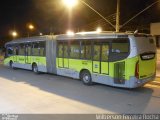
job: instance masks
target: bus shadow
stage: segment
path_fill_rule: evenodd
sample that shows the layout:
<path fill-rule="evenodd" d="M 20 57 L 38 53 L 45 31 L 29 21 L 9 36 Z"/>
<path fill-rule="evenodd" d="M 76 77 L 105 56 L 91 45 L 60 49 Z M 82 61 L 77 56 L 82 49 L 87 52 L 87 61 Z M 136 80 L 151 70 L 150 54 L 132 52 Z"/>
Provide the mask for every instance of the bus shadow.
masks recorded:
<path fill-rule="evenodd" d="M 81 81 L 65 77 L 48 74 L 40 74 L 36 75 L 30 71 L 22 70 L 21 69 L 13 70 L 4 67 L 5 71 L 0 72 L 0 76 L 8 79 L 14 82 L 23 82 L 24 84 L 28 84 L 35 87 L 39 88 L 39 89 L 49 93 L 58 95 L 76 101 L 83 103 L 102 109 L 103 113 L 107 112 L 107 111 L 111 113 L 130 113 L 134 114 L 139 113 L 144 113 L 147 106 L 152 96 L 153 91 L 151 88 L 143 87 L 138 88 L 134 89 L 127 89 L 117 88 L 99 84 L 96 84 L 92 86 L 87 86 L 83 85 Z M 8 74 L 4 72 L 7 70 Z M 152 111 L 155 112 L 157 111 Z"/>

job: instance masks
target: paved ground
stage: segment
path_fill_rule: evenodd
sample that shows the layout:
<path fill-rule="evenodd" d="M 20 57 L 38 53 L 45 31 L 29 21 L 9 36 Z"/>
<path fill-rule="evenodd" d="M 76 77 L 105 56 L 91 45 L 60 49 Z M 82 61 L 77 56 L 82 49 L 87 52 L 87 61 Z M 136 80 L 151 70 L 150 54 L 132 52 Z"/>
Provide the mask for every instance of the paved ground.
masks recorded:
<path fill-rule="evenodd" d="M 54 75 L 44 74 L 37 75 L 29 71 L 19 69 L 15 70 L 12 70 L 0 64 L 0 113 L 160 113 L 160 78 L 158 78 L 154 81 L 140 88 L 131 90 L 125 89 L 116 88 L 103 85 L 99 85 L 99 84 L 91 86 L 86 86 L 81 83 L 81 81 Z"/>

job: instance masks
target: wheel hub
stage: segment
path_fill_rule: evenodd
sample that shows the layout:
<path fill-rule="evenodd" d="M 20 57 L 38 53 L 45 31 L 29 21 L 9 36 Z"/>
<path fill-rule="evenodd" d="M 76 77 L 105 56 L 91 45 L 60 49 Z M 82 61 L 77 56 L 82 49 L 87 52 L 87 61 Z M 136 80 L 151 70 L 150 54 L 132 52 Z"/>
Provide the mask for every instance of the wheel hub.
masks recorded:
<path fill-rule="evenodd" d="M 85 82 L 89 82 L 89 78 L 90 79 L 88 75 L 86 73 L 83 78 L 83 79 Z"/>

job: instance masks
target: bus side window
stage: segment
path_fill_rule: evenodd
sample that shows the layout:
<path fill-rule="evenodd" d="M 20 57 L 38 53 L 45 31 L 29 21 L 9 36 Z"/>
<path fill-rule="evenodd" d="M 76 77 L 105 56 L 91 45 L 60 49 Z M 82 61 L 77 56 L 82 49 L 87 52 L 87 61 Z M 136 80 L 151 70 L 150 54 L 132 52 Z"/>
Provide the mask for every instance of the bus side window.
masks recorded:
<path fill-rule="evenodd" d="M 19 49 L 18 45 L 15 47 L 16 51 L 16 55 L 19 55 Z"/>
<path fill-rule="evenodd" d="M 31 56 L 32 54 L 32 44 L 30 42 L 28 45 L 28 56 Z"/>
<path fill-rule="evenodd" d="M 19 55 L 25 55 L 25 45 L 24 44 L 20 44 L 19 47 Z"/>
<path fill-rule="evenodd" d="M 13 55 L 18 55 L 18 46 L 19 45 L 15 44 L 13 46 Z"/>
<path fill-rule="evenodd" d="M 11 56 L 14 54 L 13 46 L 7 46 L 6 53 L 6 57 Z"/>
<path fill-rule="evenodd" d="M 25 53 L 27 56 L 31 56 L 32 54 L 32 44 L 30 43 L 26 43 L 25 46 Z"/>
<path fill-rule="evenodd" d="M 63 50 L 64 54 L 64 58 L 68 58 L 69 54 L 68 56 L 69 51 L 68 46 L 68 42 L 64 42 Z"/>
<path fill-rule="evenodd" d="M 14 45 L 13 48 L 13 55 L 16 55 L 16 45 Z"/>
<path fill-rule="evenodd" d="M 59 58 L 62 58 L 63 56 L 63 42 L 58 42 L 58 49 L 57 47 L 58 54 L 57 54 Z"/>
<path fill-rule="evenodd" d="M 86 59 L 90 60 L 91 58 L 91 41 L 87 41 L 89 42 L 86 42 L 86 50 L 85 48 Z"/>
<path fill-rule="evenodd" d="M 86 54 L 85 49 L 86 51 L 85 41 L 81 41 L 81 48 L 80 52 L 81 56 L 81 59 L 85 59 L 86 58 Z"/>
<path fill-rule="evenodd" d="M 39 43 L 38 42 L 34 42 L 32 47 L 34 48 L 32 48 L 33 56 L 39 56 Z"/>
<path fill-rule="evenodd" d="M 39 43 L 39 51 L 40 49 L 39 53 L 40 51 L 40 56 L 45 56 L 45 42 L 43 41 Z"/>
<path fill-rule="evenodd" d="M 109 51 L 109 44 L 108 43 L 104 43 L 103 42 L 102 46 L 101 50 L 102 48 L 101 57 L 101 61 L 107 62 L 108 61 Z"/>
<path fill-rule="evenodd" d="M 112 41 L 111 52 L 110 57 L 110 61 L 115 61 L 125 59 L 129 54 L 129 45 L 130 47 L 129 43 L 129 39 L 127 38 L 121 38 L 117 39 L 113 39 Z"/>
<path fill-rule="evenodd" d="M 91 41 L 82 41 L 81 44 L 81 50 L 80 51 L 81 55 L 81 59 L 85 59 L 90 60 L 91 58 Z"/>
<path fill-rule="evenodd" d="M 117 53 L 128 53 L 129 51 L 129 40 L 127 39 L 116 39 L 118 40 L 113 40 L 112 45 L 112 52 Z"/>
<path fill-rule="evenodd" d="M 100 61 L 100 53 L 101 47 L 100 43 L 96 42 L 94 42 L 93 49 L 94 49 L 93 52 L 93 60 L 96 61 Z"/>
<path fill-rule="evenodd" d="M 70 58 L 77 59 L 81 58 L 80 57 L 80 42 L 78 41 L 71 41 L 70 46 L 70 52 L 69 50 L 70 54 Z"/>

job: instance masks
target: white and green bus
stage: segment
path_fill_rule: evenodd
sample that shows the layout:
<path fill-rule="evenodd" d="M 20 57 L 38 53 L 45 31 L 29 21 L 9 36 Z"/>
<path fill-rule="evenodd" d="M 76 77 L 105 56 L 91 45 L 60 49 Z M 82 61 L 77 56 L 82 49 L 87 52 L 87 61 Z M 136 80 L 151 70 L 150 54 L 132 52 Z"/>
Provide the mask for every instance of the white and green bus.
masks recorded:
<path fill-rule="evenodd" d="M 19 68 L 31 70 L 36 73 L 43 72 L 60 75 L 82 80 L 84 84 L 88 85 L 92 85 L 94 83 L 99 83 L 112 86 L 118 87 L 131 88 L 135 88 L 141 86 L 150 81 L 154 80 L 156 73 L 156 47 L 154 39 L 151 35 L 142 34 L 124 33 L 100 32 L 102 33 L 89 32 L 84 33 L 77 33 L 73 35 L 53 35 L 34 37 L 25 38 L 14 40 L 5 44 L 6 50 L 6 56 L 4 62 L 4 64 L 13 68 Z"/>

